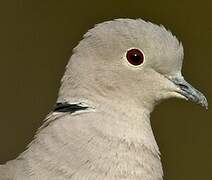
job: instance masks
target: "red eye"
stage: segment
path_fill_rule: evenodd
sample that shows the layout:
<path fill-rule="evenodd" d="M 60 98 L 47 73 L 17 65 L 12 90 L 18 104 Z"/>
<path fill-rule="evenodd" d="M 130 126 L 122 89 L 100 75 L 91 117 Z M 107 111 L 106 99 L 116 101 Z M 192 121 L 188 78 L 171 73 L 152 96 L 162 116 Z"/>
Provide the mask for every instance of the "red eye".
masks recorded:
<path fill-rule="evenodd" d="M 144 60 L 144 54 L 138 49 L 132 49 L 128 50 L 128 51 L 126 55 L 127 59 L 129 63 L 136 66 L 142 64 Z"/>

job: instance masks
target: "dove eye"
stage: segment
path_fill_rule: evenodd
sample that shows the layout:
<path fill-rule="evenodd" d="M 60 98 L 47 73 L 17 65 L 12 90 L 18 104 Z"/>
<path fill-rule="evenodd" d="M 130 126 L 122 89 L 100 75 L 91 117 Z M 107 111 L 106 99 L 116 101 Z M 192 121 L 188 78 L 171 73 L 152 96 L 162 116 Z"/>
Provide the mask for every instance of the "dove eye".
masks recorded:
<path fill-rule="evenodd" d="M 137 66 L 143 63 L 144 59 L 144 55 L 142 51 L 138 49 L 130 49 L 129 51 L 128 49 L 126 56 L 129 63 L 135 66 Z"/>

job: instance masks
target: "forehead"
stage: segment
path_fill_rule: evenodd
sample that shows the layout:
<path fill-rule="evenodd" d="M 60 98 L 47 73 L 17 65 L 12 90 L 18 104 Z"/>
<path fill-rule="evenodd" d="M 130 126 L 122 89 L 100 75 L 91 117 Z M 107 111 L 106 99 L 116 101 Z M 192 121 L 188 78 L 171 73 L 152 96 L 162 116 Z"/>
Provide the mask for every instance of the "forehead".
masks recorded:
<path fill-rule="evenodd" d="M 155 43 L 160 43 L 160 45 L 169 45 L 173 48 L 178 48 L 179 46 L 179 42 L 175 36 L 173 36 L 171 32 L 166 30 L 162 25 L 160 26 L 157 25 L 149 22 L 144 21 L 141 19 L 116 19 L 116 20 L 104 22 L 96 25 L 96 26 L 88 31 L 84 36 L 85 38 L 88 37 L 92 36 L 96 38 L 96 40 L 102 40 L 102 42 L 111 43 L 115 41 L 123 42 L 125 44 L 124 42 L 138 44 L 143 44 L 149 45 L 154 42 Z M 115 40 L 113 41 L 108 41 L 110 40 Z"/>

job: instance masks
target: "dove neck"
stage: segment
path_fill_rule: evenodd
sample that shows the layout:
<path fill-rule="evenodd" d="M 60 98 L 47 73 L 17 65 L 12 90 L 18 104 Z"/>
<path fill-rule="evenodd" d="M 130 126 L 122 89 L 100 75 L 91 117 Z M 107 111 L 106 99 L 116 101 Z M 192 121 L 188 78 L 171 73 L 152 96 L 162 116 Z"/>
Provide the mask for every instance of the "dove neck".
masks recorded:
<path fill-rule="evenodd" d="M 126 176 L 129 180 L 134 172 L 133 178 L 146 179 L 145 177 L 150 177 L 155 180 L 161 179 L 163 173 L 159 155 L 159 151 L 152 130 L 150 120 L 150 112 L 143 108 L 139 108 L 129 102 L 127 104 L 114 101 L 113 102 L 100 100 L 101 101 L 86 99 L 87 100 L 81 98 L 79 101 L 83 104 L 92 107 L 90 113 L 87 109 L 86 111 L 74 116 L 68 114 L 56 113 L 51 114 L 50 117 L 51 123 L 46 127 L 41 130 L 37 137 L 26 152 L 25 157 L 30 160 L 30 169 L 40 172 L 44 174 L 47 173 L 49 177 L 55 176 L 55 173 L 65 171 L 69 174 L 72 174 L 76 167 L 84 166 L 84 162 L 92 163 L 90 164 L 94 166 L 94 170 L 86 169 L 85 170 L 92 173 L 95 169 L 98 170 L 99 177 L 104 178 L 102 172 L 107 172 L 108 170 L 101 162 L 108 165 L 111 169 L 110 173 L 119 176 L 126 171 Z M 117 170 L 117 165 L 120 165 L 120 170 Z M 101 157 L 97 161 L 96 157 Z M 36 164 L 40 164 L 39 168 Z"/>
<path fill-rule="evenodd" d="M 101 114 L 101 116 L 96 118 L 102 119 L 104 123 L 104 128 L 102 129 L 100 125 L 95 128 L 99 131 L 103 130 L 105 131 L 101 132 L 104 136 L 113 137 L 117 139 L 123 140 L 129 143 L 139 143 L 147 148 L 151 151 L 156 155 L 160 155 L 159 149 L 155 140 L 151 125 L 150 116 L 151 111 L 143 106 L 139 106 L 136 102 L 129 99 L 124 99 L 126 98 L 120 99 L 115 98 L 93 97 L 91 95 L 89 99 L 85 98 L 79 97 L 72 98 L 67 101 L 70 103 L 81 103 L 84 107 L 88 107 L 86 111 L 90 111 L 98 115 Z"/>
<path fill-rule="evenodd" d="M 117 137 L 129 143 L 137 143 L 147 148 L 151 151 L 156 155 L 160 154 L 159 149 L 155 140 L 151 125 L 150 116 L 151 111 L 142 106 L 140 106 L 134 101 L 127 100 L 125 103 L 125 101 L 119 102 L 121 101 L 116 101 L 116 99 L 106 99 L 103 104 L 96 102 L 97 110 L 104 112 L 108 118 L 105 119 L 105 124 L 110 124 L 108 125 L 109 129 L 105 132 L 112 132 L 111 136 L 117 135 Z"/>

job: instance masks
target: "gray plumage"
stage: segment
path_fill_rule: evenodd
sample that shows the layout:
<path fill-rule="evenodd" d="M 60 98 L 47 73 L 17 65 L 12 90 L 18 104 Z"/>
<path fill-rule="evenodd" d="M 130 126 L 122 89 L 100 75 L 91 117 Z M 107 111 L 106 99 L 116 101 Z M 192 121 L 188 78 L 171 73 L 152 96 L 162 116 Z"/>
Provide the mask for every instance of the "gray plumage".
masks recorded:
<path fill-rule="evenodd" d="M 157 103 L 164 99 L 173 97 L 189 99 L 207 107 L 207 102 L 204 96 L 185 81 L 181 73 L 183 57 L 183 48 L 181 43 L 168 31 L 163 26 L 159 26 L 139 19 L 134 20 L 130 19 L 119 19 L 99 24 L 85 34 L 83 39 L 74 50 L 66 69 L 61 85 L 57 103 L 59 103 L 55 110 L 48 115 L 43 125 L 38 131 L 34 139 L 29 145 L 26 151 L 21 154 L 17 159 L 8 162 L 4 165 L 0 166 L 0 180 L 162 180 L 163 174 L 160 158 L 160 154 L 151 128 L 150 119 L 150 114 Z M 144 54 L 144 60 L 142 64 L 135 66 L 129 63 L 126 57 L 126 53 L 133 48 L 140 49 Z"/>

